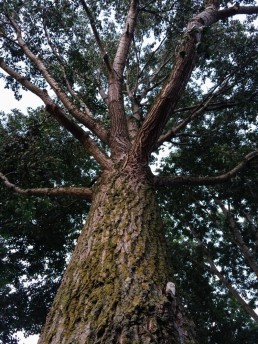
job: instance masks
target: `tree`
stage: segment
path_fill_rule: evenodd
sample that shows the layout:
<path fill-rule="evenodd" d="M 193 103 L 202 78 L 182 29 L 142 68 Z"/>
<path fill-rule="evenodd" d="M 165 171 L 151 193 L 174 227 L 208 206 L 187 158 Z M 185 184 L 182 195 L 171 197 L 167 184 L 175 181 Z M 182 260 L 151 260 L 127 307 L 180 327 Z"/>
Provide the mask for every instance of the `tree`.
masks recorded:
<path fill-rule="evenodd" d="M 0 221 L 1 253 L 0 268 L 1 272 L 0 303 L 1 312 L 0 317 L 0 343 L 17 343 L 12 335 L 18 331 L 24 331 L 28 334 L 38 334 L 43 323 L 54 296 L 60 283 L 60 279 L 68 257 L 74 246 L 74 242 L 78 235 L 85 219 L 85 214 L 88 210 L 90 204 L 82 198 L 65 197 L 34 197 L 28 196 L 20 197 L 6 189 L 5 185 L 0 185 Z M 16 110 L 8 116 L 3 117 L 3 124 L 0 128 L 0 145 L 1 163 L 4 172 L 18 185 L 22 183 L 23 187 L 47 187 L 51 184 L 86 185 L 90 183 L 98 168 L 92 159 L 85 159 L 85 151 L 76 140 L 48 117 L 43 109 L 35 111 L 30 110 L 25 116 Z"/>
<path fill-rule="evenodd" d="M 38 333 L 58 287 L 67 256 L 72 249 L 74 240 L 77 236 L 82 223 L 81 213 L 85 212 L 87 205 L 82 199 L 69 199 L 65 196 L 33 197 L 29 196 L 19 197 L 7 190 L 4 185 L 0 186 L 0 202 L 1 206 L 0 221 L 0 231 L 2 247 L 0 265 L 2 283 L 0 290 L 0 309 L 5 310 L 0 313 L 0 343 L 17 343 L 11 334 L 24 329 L 27 334 Z M 173 203 L 167 202 L 172 196 L 163 192 L 159 194 L 159 203 L 163 210 L 162 217 L 166 227 L 169 249 L 173 254 L 169 263 L 173 269 L 173 274 L 181 297 L 196 325 L 198 343 L 215 343 L 219 342 L 236 343 L 252 343 L 256 341 L 257 331 L 250 320 L 248 315 L 221 285 L 214 280 L 212 272 L 208 270 L 202 251 L 193 241 L 187 227 L 182 225 L 188 219 L 194 219 L 195 232 L 213 238 L 214 248 L 209 241 L 209 249 L 216 252 L 216 259 L 223 259 L 223 264 L 224 273 L 233 271 L 235 276 L 233 281 L 240 295 L 247 290 L 249 295 L 256 291 L 256 285 L 250 285 L 252 278 L 246 278 L 247 267 L 239 262 L 239 252 L 227 232 L 226 249 L 218 250 L 218 244 L 223 242 L 223 236 L 211 226 L 209 218 L 203 220 L 203 210 L 209 209 L 209 197 L 197 187 L 188 189 L 184 186 L 173 190 Z M 1 133 L 0 155 L 4 164 L 5 172 L 17 185 L 30 186 L 49 186 L 49 181 L 54 184 L 71 185 L 89 184 L 92 177 L 91 173 L 97 170 L 91 160 L 85 159 L 85 153 L 78 143 L 41 110 L 30 111 L 24 116 L 17 111 L 4 118 Z M 253 194 L 246 191 L 246 171 L 243 178 L 230 184 L 230 189 L 224 197 L 238 200 L 241 193 L 241 200 L 248 199 L 248 205 L 255 209 L 256 202 Z M 250 247 L 250 233 L 245 227 L 241 232 Z M 187 169 L 196 164 L 191 159 L 193 146 L 191 144 L 191 155 L 187 159 Z M 198 201 L 207 203 L 204 207 L 194 207 Z M 189 147 L 184 145 L 185 150 L 181 157 L 186 156 Z M 184 161 L 176 163 L 186 168 Z M 251 302 L 255 303 L 255 297 L 249 297 Z M 221 190 L 217 187 L 215 192 L 221 194 Z M 227 274 L 227 278 L 232 281 L 232 275 Z M 85 171 L 89 171 L 90 175 L 85 175 Z"/>
<path fill-rule="evenodd" d="M 234 204 L 233 214 L 222 183 L 233 185 L 241 172 L 248 183 L 248 175 L 258 154 L 254 139 L 255 109 L 257 93 L 257 72 L 255 68 L 255 31 L 252 23 L 253 15 L 258 13 L 258 7 L 247 2 L 247 6 L 235 5 L 221 10 L 219 1 L 208 1 L 205 5 L 197 1 L 173 2 L 99 1 L 89 6 L 86 1 L 53 1 L 1 2 L 1 36 L 2 52 L 0 67 L 6 72 L 2 76 L 19 98 L 19 86 L 31 91 L 43 100 L 46 112 L 79 141 L 87 153 L 93 157 L 99 166 L 99 174 L 92 186 L 68 187 L 63 184 L 63 175 L 53 188 L 44 185 L 40 188 L 18 185 L 3 168 L 1 178 L 5 186 L 22 195 L 70 195 L 83 197 L 92 202 L 86 223 L 81 233 L 46 321 L 39 343 L 149 343 L 177 343 L 194 341 L 193 326 L 184 313 L 173 288 L 168 248 L 165 239 L 165 222 L 171 228 L 176 226 L 182 218 L 180 204 L 169 205 L 177 192 L 182 192 L 180 201 L 186 212 L 181 223 L 194 237 L 192 252 L 202 251 L 211 269 L 229 289 L 233 290 L 214 262 L 218 258 L 193 212 L 193 203 L 201 217 L 207 219 L 213 237 L 218 241 L 218 232 L 228 225 L 244 257 L 252 268 L 254 259 L 246 251 L 235 216 L 245 218 L 244 227 L 250 229 L 249 242 L 251 249 L 254 241 L 251 227 L 256 214 L 253 206 L 249 207 L 240 197 Z M 169 159 L 158 175 L 153 175 L 149 167 L 153 152 L 158 152 L 166 141 L 171 151 Z M 156 191 L 164 189 L 169 190 L 162 194 L 170 200 L 164 202 L 164 214 L 168 209 L 177 211 L 161 220 Z M 245 25 L 230 19 L 237 14 L 247 14 Z M 257 320 L 254 310 L 243 299 L 243 306 Z M 209 204 L 203 210 L 203 204 L 194 196 L 199 193 Z M 208 78 L 212 84 L 206 93 L 201 86 Z M 220 264 L 227 247 L 217 245 L 222 253 Z M 237 142 L 229 143 L 229 136 L 232 132 Z M 24 142 L 19 137 L 16 142 L 22 147 Z M 225 274 L 236 275 L 229 269 Z M 251 134 L 241 139 L 241 134 Z M 252 181 L 256 175 L 250 172 Z M 225 224 L 223 213 L 229 223 Z M 228 129 L 220 131 L 222 126 Z"/>

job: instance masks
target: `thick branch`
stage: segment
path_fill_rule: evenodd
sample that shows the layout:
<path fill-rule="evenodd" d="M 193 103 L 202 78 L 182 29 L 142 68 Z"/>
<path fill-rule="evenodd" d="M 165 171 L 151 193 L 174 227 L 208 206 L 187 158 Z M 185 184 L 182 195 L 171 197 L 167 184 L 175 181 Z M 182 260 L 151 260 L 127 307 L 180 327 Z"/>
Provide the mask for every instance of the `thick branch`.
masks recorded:
<path fill-rule="evenodd" d="M 46 188 L 40 188 L 24 189 L 17 186 L 13 184 L 9 181 L 7 177 L 0 172 L 0 178 L 3 182 L 4 185 L 9 189 L 16 193 L 23 195 L 47 196 L 65 196 L 63 195 L 79 197 L 87 200 L 90 201 L 92 200 L 92 191 L 90 188 L 78 187 L 68 187 Z"/>
<path fill-rule="evenodd" d="M 214 185 L 230 181 L 233 178 L 243 169 L 249 161 L 258 157 L 258 149 L 245 156 L 241 162 L 231 170 L 221 175 L 212 177 L 201 177 L 181 176 L 154 176 L 154 182 L 155 186 L 160 187 L 176 186 L 185 185 Z"/>
<path fill-rule="evenodd" d="M 131 152 L 131 156 L 129 160 L 132 159 L 138 163 L 142 161 L 147 164 L 149 155 L 156 145 L 158 137 L 160 136 L 168 120 L 176 106 L 189 80 L 191 74 L 194 67 L 197 54 L 197 46 L 201 40 L 203 27 L 212 25 L 219 20 L 232 15 L 239 14 L 254 14 L 258 12 L 257 7 L 253 6 L 245 7 L 246 8 L 240 7 L 236 10 L 224 11 L 219 11 L 219 1 L 213 0 L 207 2 L 205 10 L 197 15 L 188 23 L 186 31 L 178 51 L 175 64 L 171 74 L 156 100 L 145 120 L 141 129 L 138 134 L 137 138 Z"/>
<path fill-rule="evenodd" d="M 138 13 L 138 5 L 139 1 L 137 0 L 131 0 L 130 6 L 125 24 L 124 32 L 123 33 L 120 39 L 117 50 L 114 60 L 113 64 L 113 68 L 115 72 L 119 79 L 122 78 L 124 69 L 126 65 L 126 62 L 128 57 L 129 51 L 133 38 L 134 32 L 136 25 Z"/>
<path fill-rule="evenodd" d="M 222 20 L 226 19 L 235 15 L 243 14 L 250 15 L 254 14 L 258 14 L 258 6 L 240 6 L 237 4 L 234 5 L 234 6 L 218 11 L 217 18 L 218 16 L 218 20 Z"/>
<path fill-rule="evenodd" d="M 113 68 L 114 72 L 112 77 L 110 77 L 108 99 L 110 119 L 111 119 L 111 141 L 110 139 L 112 155 L 114 159 L 119 160 L 126 154 L 130 148 L 130 143 L 129 136 L 125 114 L 122 90 L 123 82 L 123 75 L 132 41 L 137 19 L 138 11 L 138 0 L 131 0 L 130 6 L 125 25 L 124 31 L 120 39 L 113 64 Z"/>
<path fill-rule="evenodd" d="M 212 24 L 218 20 L 216 16 L 218 9 L 218 5 L 216 1 L 212 1 L 212 3 L 207 6 L 204 11 L 196 16 L 188 23 L 186 32 L 179 47 L 174 67 L 168 79 L 147 116 L 139 132 L 131 153 L 131 159 L 136 160 L 136 164 L 142 161 L 147 164 L 149 155 L 155 146 L 158 138 L 163 131 L 164 127 L 182 95 L 189 80 L 195 64 L 197 55 L 197 46 L 200 41 L 203 26 L 207 26 Z"/>

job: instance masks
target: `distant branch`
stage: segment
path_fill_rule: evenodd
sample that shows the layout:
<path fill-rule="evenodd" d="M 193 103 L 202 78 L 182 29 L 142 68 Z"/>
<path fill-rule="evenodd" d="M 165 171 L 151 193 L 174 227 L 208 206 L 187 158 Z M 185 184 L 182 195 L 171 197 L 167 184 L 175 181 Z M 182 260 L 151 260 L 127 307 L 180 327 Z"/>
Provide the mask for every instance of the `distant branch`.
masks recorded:
<path fill-rule="evenodd" d="M 90 25 L 94 35 L 95 39 L 100 51 L 104 62 L 106 66 L 109 73 L 110 75 L 113 71 L 113 70 L 109 60 L 108 54 L 101 40 L 99 33 L 95 24 L 95 21 L 93 15 L 88 6 L 85 0 L 80 0 L 80 1 L 85 12 L 90 22 Z"/>
<path fill-rule="evenodd" d="M 168 56 L 160 65 L 154 72 L 151 76 L 146 82 L 146 85 L 141 94 L 141 97 L 144 98 L 146 97 L 148 93 L 161 84 L 167 79 L 168 75 L 165 75 L 160 78 L 160 73 L 167 65 L 172 58 L 172 56 Z"/>
<path fill-rule="evenodd" d="M 82 198 L 87 200 L 90 201 L 92 200 L 92 191 L 90 188 L 78 187 L 67 187 L 45 188 L 38 188 L 24 189 L 17 186 L 10 182 L 6 176 L 0 172 L 0 178 L 3 182 L 4 185 L 9 189 L 15 193 L 23 195 L 47 196 L 73 196 Z"/>
<path fill-rule="evenodd" d="M 215 264 L 206 245 L 201 241 L 197 233 L 194 231 L 193 226 L 189 225 L 188 226 L 189 228 L 194 238 L 195 238 L 199 245 L 202 249 L 205 256 L 209 265 L 210 269 L 219 279 L 223 286 L 227 288 L 229 291 L 237 300 L 246 312 L 257 322 L 258 322 L 258 316 L 256 313 L 233 286 L 231 282 L 226 278 L 224 276 L 218 269 Z"/>
<path fill-rule="evenodd" d="M 218 220 L 217 216 L 218 212 L 214 213 L 209 209 L 205 206 L 204 206 L 197 200 L 193 197 L 195 200 L 195 204 L 198 209 L 203 213 L 210 218 L 210 219 L 218 229 L 222 232 L 227 232 L 227 234 L 231 234 L 230 239 L 236 246 L 240 251 L 246 262 L 249 267 L 251 268 L 258 278 L 258 264 L 256 260 L 256 256 L 255 249 L 253 250 L 247 246 L 245 242 L 241 232 L 239 228 L 239 225 L 232 214 L 230 210 L 230 206 L 226 207 L 220 199 L 216 197 L 214 199 L 215 203 L 219 206 L 227 220 L 228 220 L 228 224 L 224 229 Z M 249 215 L 249 219 L 246 220 L 253 226 L 253 224 Z M 254 231 L 254 236 L 257 232 L 257 228 L 251 228 L 255 230 Z"/>
<path fill-rule="evenodd" d="M 175 176 L 154 176 L 154 182 L 155 186 L 160 187 L 178 186 L 183 185 L 214 185 L 230 181 L 233 178 L 242 170 L 243 170 L 247 163 L 252 160 L 258 157 L 258 150 L 256 150 L 248 154 L 247 154 L 239 164 L 229 171 L 221 175 L 212 177 L 207 176 L 207 177 Z"/>
<path fill-rule="evenodd" d="M 158 146 L 162 145 L 165 141 L 170 141 L 181 129 L 186 127 L 188 123 L 189 123 L 196 118 L 201 116 L 206 110 L 209 104 L 213 98 L 213 96 L 210 96 L 192 112 L 191 112 L 189 116 L 184 119 L 179 123 L 164 134 L 160 136 L 158 140 L 157 145 Z"/>
<path fill-rule="evenodd" d="M 190 123 L 197 118 L 198 118 L 208 111 L 213 111 L 227 107 L 231 107 L 237 104 L 234 102 L 225 102 L 212 104 L 211 102 L 222 93 L 226 89 L 231 87 L 227 87 L 228 77 L 225 80 L 211 90 L 205 97 L 201 103 L 193 107 L 189 107 L 188 109 L 192 109 L 192 112 L 184 119 L 183 119 L 164 134 L 160 136 L 157 143 L 157 148 L 161 145 L 166 141 L 170 141 L 173 137 L 177 136 L 177 133 L 184 128 Z M 218 86 L 220 88 L 217 90 Z M 187 110 L 187 108 L 184 109 Z"/>
<path fill-rule="evenodd" d="M 139 79 L 142 76 L 145 70 L 149 64 L 150 64 L 158 50 L 159 50 L 167 38 L 167 36 L 165 36 L 151 54 L 151 55 L 147 60 L 143 67 L 142 68 L 139 74 Z M 159 72 L 161 69 L 162 68 L 159 68 Z M 164 59 L 167 60 L 167 58 Z M 157 74 L 156 72 L 155 74 Z"/>
<path fill-rule="evenodd" d="M 90 111 L 88 107 L 85 103 L 78 95 L 73 89 L 71 84 L 68 79 L 65 68 L 66 64 L 65 60 L 62 57 L 57 48 L 56 48 L 51 40 L 51 39 L 46 26 L 45 24 L 44 17 L 43 20 L 43 25 L 45 34 L 50 48 L 57 59 L 59 61 L 61 69 L 62 69 L 64 80 L 68 90 L 71 96 L 74 97 L 85 110 L 88 113 L 90 113 Z"/>
<path fill-rule="evenodd" d="M 220 200 L 216 199 L 215 200 L 215 201 L 220 207 L 223 213 L 228 220 L 229 222 L 229 227 L 231 230 L 233 236 L 233 240 L 234 240 L 242 253 L 247 263 L 254 272 L 258 279 L 258 266 L 255 255 L 254 254 L 250 248 L 245 244 L 244 240 L 236 222 L 231 213 Z"/>
<path fill-rule="evenodd" d="M 254 234 L 255 232 L 256 236 L 256 245 L 258 249 L 258 227 L 254 225 L 254 223 L 249 213 L 248 212 L 244 212 L 244 215 L 246 219 L 250 225 L 253 231 Z"/>
<path fill-rule="evenodd" d="M 257 225 L 255 225 L 249 213 L 245 212 L 244 211 L 244 215 L 246 219 L 249 223 L 251 227 L 253 233 L 255 237 L 255 245 L 254 252 L 257 256 L 258 250 L 258 229 Z"/>

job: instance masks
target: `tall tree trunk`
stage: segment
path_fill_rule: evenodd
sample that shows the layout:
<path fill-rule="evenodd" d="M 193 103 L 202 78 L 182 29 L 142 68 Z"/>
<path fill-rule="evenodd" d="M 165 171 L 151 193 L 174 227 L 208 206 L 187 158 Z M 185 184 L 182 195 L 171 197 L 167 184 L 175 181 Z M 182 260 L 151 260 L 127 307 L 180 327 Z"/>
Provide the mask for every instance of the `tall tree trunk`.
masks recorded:
<path fill-rule="evenodd" d="M 96 188 L 91 210 L 88 216 L 87 222 L 81 234 L 48 317 L 38 344 L 43 344 L 125 343 L 193 343 L 191 324 L 183 316 L 176 298 L 171 294 L 166 293 L 166 285 L 170 280 L 171 272 L 167 257 L 164 236 L 164 231 L 155 198 L 155 192 L 146 174 L 132 173 L 120 173 L 114 171 L 103 174 Z"/>

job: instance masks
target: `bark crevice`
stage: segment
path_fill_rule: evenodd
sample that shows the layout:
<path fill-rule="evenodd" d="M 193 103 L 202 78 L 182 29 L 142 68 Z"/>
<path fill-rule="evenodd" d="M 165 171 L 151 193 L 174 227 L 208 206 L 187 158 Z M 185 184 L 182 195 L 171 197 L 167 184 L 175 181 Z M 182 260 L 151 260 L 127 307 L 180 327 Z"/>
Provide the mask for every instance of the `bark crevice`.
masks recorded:
<path fill-rule="evenodd" d="M 141 178 L 137 183 L 133 174 L 115 173 L 103 175 L 95 188 L 95 193 L 90 213 L 66 272 L 43 331 L 39 344 L 123 343 L 189 343 L 193 336 L 191 323 L 183 319 L 182 311 L 176 298 L 169 299 L 164 291 L 167 283 L 171 278 L 171 272 L 167 258 L 163 228 L 156 202 L 154 188 Z"/>

